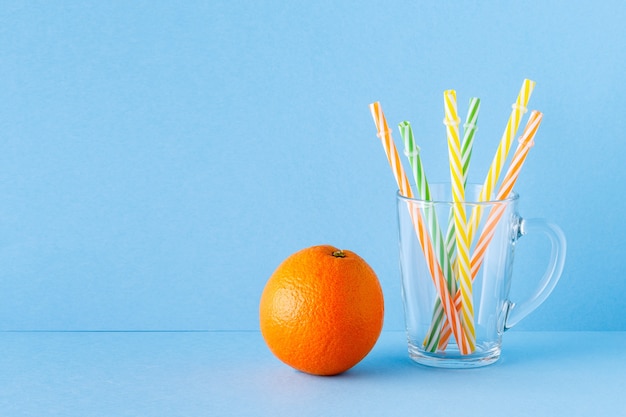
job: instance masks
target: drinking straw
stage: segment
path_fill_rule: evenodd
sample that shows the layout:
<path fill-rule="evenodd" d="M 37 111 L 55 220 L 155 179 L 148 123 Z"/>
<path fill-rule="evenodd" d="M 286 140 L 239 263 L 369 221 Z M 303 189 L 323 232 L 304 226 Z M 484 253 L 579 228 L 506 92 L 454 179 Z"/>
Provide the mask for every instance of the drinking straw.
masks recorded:
<path fill-rule="evenodd" d="M 497 150 L 478 198 L 479 202 L 488 201 L 491 197 L 494 188 L 497 182 L 501 171 L 506 161 L 511 145 L 516 134 L 523 115 L 527 110 L 527 105 L 536 83 L 530 79 L 525 79 L 519 92 L 516 101 L 512 106 L 512 110 L 510 115 L 504 132 L 499 143 Z M 468 238 L 471 245 L 482 215 L 482 206 L 476 205 L 472 211 L 468 226 Z M 446 337 L 440 337 L 439 349 L 444 349 L 447 342 Z M 445 327 L 441 330 L 444 334 L 448 331 Z"/>
<path fill-rule="evenodd" d="M 466 354 L 470 352 L 469 344 L 450 294 L 446 287 L 445 279 L 440 266 L 434 255 L 432 243 L 424 226 L 420 211 L 411 206 L 410 215 L 430 273 L 438 294 L 442 301 L 445 313 L 451 324 L 453 334 L 459 346 L 461 353 Z M 401 195 L 408 198 L 414 197 L 394 143 L 382 109 L 378 101 L 369 106 L 380 138 L 399 189 Z"/>
<path fill-rule="evenodd" d="M 534 144 L 534 137 L 542 120 L 543 114 L 538 111 L 532 111 L 522 135 L 519 139 L 519 144 L 514 154 L 509 168 L 501 185 L 496 198 L 498 200 L 503 200 L 508 197 L 514 186 L 530 149 Z M 476 277 L 486 254 L 486 250 L 494 235 L 496 226 L 504 213 L 506 208 L 505 204 L 496 204 L 490 213 L 471 258 L 471 267 L 472 281 Z M 440 345 L 447 343 L 451 333 L 449 329 L 444 328 L 440 337 Z M 455 301 L 459 310 L 460 293 L 455 294 Z"/>
<path fill-rule="evenodd" d="M 474 137 L 477 129 L 477 123 L 480 106 L 480 99 L 473 96 L 470 100 L 468 111 L 464 125 L 464 136 L 461 148 L 462 171 L 463 177 L 463 187 L 467 182 Z M 455 264 L 455 236 L 454 213 L 451 212 L 448 222 L 448 226 L 446 238 L 446 248 L 450 258 L 451 265 Z M 443 313 L 438 302 L 436 303 L 433 316 L 433 323 L 438 323 L 441 319 Z M 430 341 L 434 339 L 432 333 L 435 329 L 431 326 L 428 332 L 425 340 Z M 444 330 L 447 326 L 447 331 L 449 331 L 449 323 L 444 320 L 443 324 Z M 435 350 L 435 346 L 429 346 L 431 351 Z M 446 347 L 439 345 L 440 350 Z"/>
<path fill-rule="evenodd" d="M 511 192 L 517 180 L 522 167 L 530 149 L 534 144 L 534 137 L 542 120 L 543 115 L 540 111 L 532 111 L 523 133 L 519 140 L 519 144 L 515 152 L 508 170 L 504 178 L 497 195 L 497 200 L 503 200 L 507 198 Z M 482 263 L 488 246 L 495 233 L 495 227 L 505 211 L 505 204 L 498 204 L 492 211 L 488 217 L 485 225 L 473 253 L 471 262 L 472 276 L 474 279 Z"/>
<path fill-rule="evenodd" d="M 516 101 L 512 106 L 512 110 L 505 129 L 481 191 L 478 200 L 482 202 L 489 200 L 497 182 L 501 171 L 506 161 L 510 147 L 516 134 L 523 115 L 527 110 L 527 105 L 536 83 L 528 79 L 525 79 L 517 97 Z M 470 242 L 472 241 L 480 221 L 482 207 L 478 204 L 473 211 L 469 223 L 469 231 L 468 231 Z"/>
<path fill-rule="evenodd" d="M 407 120 L 399 124 L 399 129 L 405 145 L 405 154 L 408 158 L 411 166 L 417 190 L 422 200 L 427 201 L 431 201 L 431 197 L 430 190 L 420 155 L 420 148 L 416 145 L 411 125 Z M 440 265 L 447 284 L 448 291 L 452 294 L 456 294 L 456 281 L 453 275 L 450 258 L 450 254 L 447 252 L 443 237 L 436 212 L 433 206 L 425 206 L 424 211 L 436 255 Z M 439 329 L 445 317 L 440 299 L 437 299 L 430 328 L 423 343 L 425 350 L 434 352 L 438 345 L 439 333 Z"/>
<path fill-rule="evenodd" d="M 461 153 L 463 180 L 463 185 L 466 186 L 473 145 L 474 136 L 477 129 L 476 123 L 477 123 L 480 106 L 480 99 L 475 97 L 470 99 L 469 107 L 464 126 L 464 136 L 461 147 Z M 453 213 L 451 213 L 449 220 L 449 225 L 446 237 L 446 246 L 451 254 L 451 261 L 454 265 L 454 251 L 455 229 L 453 219 Z"/>
<path fill-rule="evenodd" d="M 464 204 L 465 200 L 465 188 L 463 181 L 461 150 L 458 125 L 460 121 L 457 114 L 456 95 L 455 90 L 446 90 L 444 94 L 445 123 L 447 133 L 452 190 L 454 218 L 458 263 L 459 290 L 461 295 L 461 305 L 462 321 L 472 352 L 475 348 L 475 334 L 473 301 L 467 221 Z"/>
<path fill-rule="evenodd" d="M 414 136 L 411 124 L 407 121 L 403 121 L 398 126 L 405 145 L 405 154 L 408 158 L 411 166 L 416 186 L 419 195 L 421 199 L 427 201 L 431 200 L 430 190 L 423 166 L 421 160 L 420 153 L 420 149 L 415 142 Z"/>
<path fill-rule="evenodd" d="M 477 124 L 480 107 L 480 99 L 476 97 L 472 97 L 470 100 L 466 120 L 463 126 L 464 130 L 464 134 L 461 151 L 463 182 L 465 185 L 467 182 L 468 175 L 473 146 L 474 138 L 477 128 Z"/>

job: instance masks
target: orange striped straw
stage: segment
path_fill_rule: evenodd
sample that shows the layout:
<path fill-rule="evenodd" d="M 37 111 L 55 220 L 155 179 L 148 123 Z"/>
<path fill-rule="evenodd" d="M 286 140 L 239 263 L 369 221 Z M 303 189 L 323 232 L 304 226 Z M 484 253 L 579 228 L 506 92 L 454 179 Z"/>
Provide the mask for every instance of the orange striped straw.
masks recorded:
<path fill-rule="evenodd" d="M 519 144 L 515 152 L 508 170 L 502 183 L 497 196 L 497 200 L 503 200 L 507 198 L 511 192 L 517 180 L 522 167 L 530 149 L 534 144 L 534 137 L 542 120 L 543 114 L 538 111 L 532 111 L 523 133 L 519 140 Z M 471 263 L 472 273 L 472 280 L 476 276 L 482 264 L 488 246 L 495 233 L 495 227 L 504 213 L 505 209 L 505 205 L 501 204 L 495 207 L 488 217 L 473 254 Z"/>
<path fill-rule="evenodd" d="M 503 200 L 507 198 L 511 192 L 519 176 L 519 174 L 531 147 L 534 145 L 534 138 L 536 134 L 543 117 L 541 112 L 534 110 L 531 114 L 522 135 L 519 139 L 519 144 L 513 156 L 511 163 L 498 192 L 496 200 Z M 471 264 L 471 269 L 472 281 L 476 277 L 486 254 L 486 250 L 494 235 L 496 226 L 503 215 L 507 206 L 503 204 L 497 204 L 491 211 L 472 255 Z M 445 347 L 451 334 L 449 327 L 443 329 L 441 334 L 439 348 Z M 460 310 L 461 299 L 459 291 L 455 296 L 455 303 L 457 310 Z"/>
<path fill-rule="evenodd" d="M 451 326 L 451 332 L 455 338 L 462 354 L 467 354 L 471 352 L 469 344 L 450 293 L 447 288 L 446 281 L 434 251 L 431 240 L 418 207 L 411 204 L 410 209 L 411 219 L 416 231 L 429 271 L 437 292 L 442 302 L 445 313 Z M 413 199 L 414 196 L 409 184 L 408 178 L 403 168 L 389 128 L 379 102 L 370 104 L 370 110 L 389 163 L 402 196 Z"/>

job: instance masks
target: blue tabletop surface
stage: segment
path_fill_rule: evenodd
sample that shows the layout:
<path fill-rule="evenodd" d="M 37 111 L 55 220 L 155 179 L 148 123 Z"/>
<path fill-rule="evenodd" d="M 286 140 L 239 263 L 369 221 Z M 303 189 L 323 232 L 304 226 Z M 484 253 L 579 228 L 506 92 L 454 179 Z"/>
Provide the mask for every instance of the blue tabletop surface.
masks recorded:
<path fill-rule="evenodd" d="M 407 358 L 403 332 L 384 332 L 372 352 L 353 369 L 337 377 L 316 377 L 293 370 L 272 357 L 259 332 L 9 332 L 0 334 L 0 408 L 2 416 L 189 416 L 272 415 L 287 416 L 370 415 L 487 416 L 626 415 L 626 405 L 623 398 L 626 369 L 626 332 L 512 332 L 506 334 L 500 361 L 488 367 L 470 370 L 452 370 L 432 369 L 414 364 Z"/>

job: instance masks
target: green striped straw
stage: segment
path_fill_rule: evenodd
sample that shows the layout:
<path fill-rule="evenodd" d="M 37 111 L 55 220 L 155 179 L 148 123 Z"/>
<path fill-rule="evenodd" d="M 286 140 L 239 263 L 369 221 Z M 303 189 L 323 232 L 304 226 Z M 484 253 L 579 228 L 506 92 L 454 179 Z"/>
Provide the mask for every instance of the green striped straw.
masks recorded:
<path fill-rule="evenodd" d="M 466 185 L 467 182 L 469 169 L 472 152 L 475 133 L 477 129 L 477 124 L 480 107 L 480 99 L 476 97 L 472 97 L 469 103 L 469 107 L 465 122 L 463 126 L 464 130 L 464 134 L 461 151 L 462 161 L 463 180 Z"/>
<path fill-rule="evenodd" d="M 464 125 L 464 136 L 462 142 L 461 150 L 463 185 L 465 186 L 467 182 L 471 156 L 472 152 L 475 133 L 477 129 L 477 124 L 480 105 L 480 99 L 475 97 L 470 99 L 468 111 Z M 434 307 L 432 323 L 424 341 L 424 346 L 426 351 L 434 352 L 437 348 L 437 343 L 433 347 L 433 342 L 438 341 L 440 334 L 439 329 L 444 317 L 443 309 L 439 298 Z M 455 228 L 453 212 L 451 210 L 448 225 L 445 241 L 445 251 L 448 255 L 451 268 L 455 263 Z M 455 279 L 450 287 L 456 288 L 457 284 Z"/>
<path fill-rule="evenodd" d="M 428 183 L 420 156 L 420 148 L 416 145 L 411 125 L 407 120 L 399 124 L 400 133 L 403 139 L 405 146 L 405 153 L 409 160 L 418 193 L 421 199 L 425 201 L 430 201 L 432 200 Z M 451 293 L 456 293 L 456 281 L 453 275 L 449 254 L 446 250 L 442 233 L 434 207 L 424 207 L 424 213 L 430 233 L 436 255 L 447 283 L 448 289 Z M 436 301 L 435 312 L 441 312 L 435 315 L 428 332 L 429 338 L 425 339 L 424 344 L 426 350 L 434 352 L 438 346 L 440 333 L 439 330 L 445 316 L 443 313 L 443 308 L 440 298 Z"/>

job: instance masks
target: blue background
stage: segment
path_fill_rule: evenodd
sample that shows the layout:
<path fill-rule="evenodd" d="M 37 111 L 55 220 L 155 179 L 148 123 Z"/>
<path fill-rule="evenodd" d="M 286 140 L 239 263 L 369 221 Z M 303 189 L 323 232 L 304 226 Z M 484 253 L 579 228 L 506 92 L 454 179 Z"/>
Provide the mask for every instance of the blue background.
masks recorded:
<path fill-rule="evenodd" d="M 380 277 L 386 299 L 386 330 L 403 329 L 393 181 L 367 105 L 380 100 L 391 126 L 408 119 L 414 124 L 430 180 L 446 180 L 448 173 L 442 98 L 444 89 L 456 88 L 462 115 L 472 95 L 483 99 L 469 181 L 482 182 L 524 77 L 538 81 L 529 106 L 544 112 L 544 120 L 517 187 L 523 216 L 549 218 L 560 224 L 568 237 L 569 251 L 563 278 L 547 302 L 517 327 L 529 330 L 626 330 L 623 236 L 625 124 L 621 114 L 626 102 L 625 4 L 620 1 L 573 3 L 562 1 L 493 2 L 343 2 L 213 1 L 204 2 L 124 1 L 98 2 L 1 2 L 0 15 L 0 330 L 258 330 L 258 301 L 265 282 L 282 259 L 301 248 L 325 242 L 360 253 Z M 519 246 L 513 296 L 529 293 L 544 267 L 545 241 L 528 236 Z"/>

